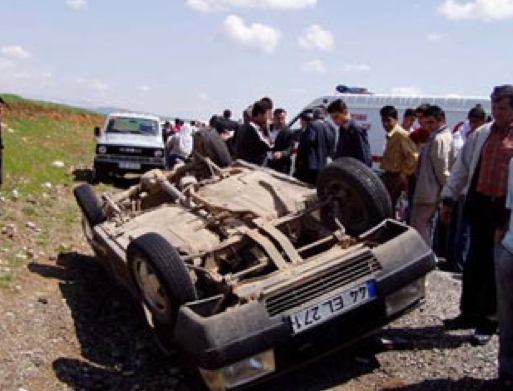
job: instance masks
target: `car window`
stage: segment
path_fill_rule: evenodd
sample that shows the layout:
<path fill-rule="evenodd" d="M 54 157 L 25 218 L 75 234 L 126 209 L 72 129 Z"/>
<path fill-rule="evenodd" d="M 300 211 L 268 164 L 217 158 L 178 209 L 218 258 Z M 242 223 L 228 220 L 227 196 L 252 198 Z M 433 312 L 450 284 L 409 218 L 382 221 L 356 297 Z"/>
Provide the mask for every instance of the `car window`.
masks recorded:
<path fill-rule="evenodd" d="M 107 128 L 106 133 L 127 133 L 147 135 L 151 136 L 155 136 L 159 134 L 159 125 L 157 121 L 146 119 L 117 117 L 110 119 Z"/>

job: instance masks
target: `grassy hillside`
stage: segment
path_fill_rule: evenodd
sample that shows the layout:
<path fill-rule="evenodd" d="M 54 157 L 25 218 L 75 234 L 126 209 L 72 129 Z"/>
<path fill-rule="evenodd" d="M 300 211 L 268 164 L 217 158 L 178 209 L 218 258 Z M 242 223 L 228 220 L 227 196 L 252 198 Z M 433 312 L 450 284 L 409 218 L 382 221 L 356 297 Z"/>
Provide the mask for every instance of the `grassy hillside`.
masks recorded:
<path fill-rule="evenodd" d="M 7 197 L 15 189 L 22 194 L 37 194 L 44 183 L 48 182 L 54 185 L 69 183 L 73 180 L 72 172 L 74 167 L 78 166 L 87 167 L 91 165 L 94 149 L 93 127 L 102 124 L 103 119 L 101 115 L 81 109 L 58 104 L 28 100 L 12 95 L 2 96 L 10 106 L 2 119 L 3 124 L 4 154 L 4 193 Z M 52 165 L 56 161 L 64 162 L 64 167 L 56 167 Z"/>
<path fill-rule="evenodd" d="M 31 262 L 40 260 L 57 258 L 61 253 L 71 251 L 86 252 L 88 247 L 84 243 L 80 225 L 81 216 L 72 195 L 72 189 L 76 179 L 74 173 L 76 166 L 83 169 L 91 167 L 94 151 L 93 127 L 103 123 L 103 116 L 84 110 L 57 104 L 26 100 L 14 95 L 1 95 L 10 105 L 2 119 L 2 131 L 4 143 L 4 185 L 2 191 L 5 201 L 0 204 L 1 213 L 0 220 L 0 289 L 15 287 L 18 273 Z M 56 161 L 64 163 L 64 167 L 57 167 L 52 164 Z"/>

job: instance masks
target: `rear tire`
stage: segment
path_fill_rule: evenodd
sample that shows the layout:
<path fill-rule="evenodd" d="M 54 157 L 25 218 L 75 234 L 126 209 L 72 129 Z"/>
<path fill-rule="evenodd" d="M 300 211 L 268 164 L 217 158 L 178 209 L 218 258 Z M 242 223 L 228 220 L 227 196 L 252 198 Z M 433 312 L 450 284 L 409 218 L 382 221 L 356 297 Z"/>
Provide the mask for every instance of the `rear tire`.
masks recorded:
<path fill-rule="evenodd" d="M 317 185 L 318 198 L 322 200 L 327 197 L 332 197 L 333 201 L 321 209 L 321 220 L 326 227 L 332 230 L 338 228 L 334 218 L 338 218 L 349 234 L 360 235 L 385 220 L 393 217 L 393 211 L 389 194 L 382 182 L 371 169 L 356 159 L 350 158 L 341 158 L 328 165 L 319 175 Z"/>
<path fill-rule="evenodd" d="M 100 201 L 96 195 L 93 187 L 89 184 L 82 184 L 74 189 L 74 195 L 79 206 L 86 220 L 91 228 L 106 221 L 106 216 L 102 208 Z"/>
<path fill-rule="evenodd" d="M 174 329 L 179 308 L 184 304 L 198 299 L 196 291 L 187 269 L 177 250 L 165 239 L 156 232 L 143 235 L 131 242 L 128 248 L 127 255 L 130 272 L 145 306 L 151 315 L 154 335 L 157 339 L 158 344 L 165 353 L 172 349 Z"/>

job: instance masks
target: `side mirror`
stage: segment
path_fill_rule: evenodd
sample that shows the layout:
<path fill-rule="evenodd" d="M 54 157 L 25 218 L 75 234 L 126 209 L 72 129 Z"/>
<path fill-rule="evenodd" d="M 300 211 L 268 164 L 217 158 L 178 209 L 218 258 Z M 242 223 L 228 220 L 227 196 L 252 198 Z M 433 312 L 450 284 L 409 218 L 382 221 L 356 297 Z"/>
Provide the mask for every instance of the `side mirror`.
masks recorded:
<path fill-rule="evenodd" d="M 100 127 L 96 126 L 94 129 L 94 136 L 96 137 L 100 137 L 100 133 L 101 133 Z"/>

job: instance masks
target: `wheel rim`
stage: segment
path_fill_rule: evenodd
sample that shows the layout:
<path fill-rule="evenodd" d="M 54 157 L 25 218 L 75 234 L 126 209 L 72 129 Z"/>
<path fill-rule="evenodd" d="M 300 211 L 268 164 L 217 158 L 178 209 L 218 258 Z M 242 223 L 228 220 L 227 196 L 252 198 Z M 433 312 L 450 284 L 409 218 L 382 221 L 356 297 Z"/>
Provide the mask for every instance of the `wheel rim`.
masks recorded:
<path fill-rule="evenodd" d="M 146 302 L 151 312 L 162 317 L 166 318 L 170 316 L 171 308 L 169 299 L 154 269 L 151 264 L 147 262 L 142 256 L 136 256 L 134 260 L 134 272 L 136 280 L 140 288 Z"/>
<path fill-rule="evenodd" d="M 334 181 L 329 184 L 326 188 L 326 195 L 332 199 L 332 200 L 328 206 L 324 208 L 324 215 L 327 220 L 334 224 L 335 222 L 335 218 L 339 219 L 346 228 L 356 230 L 365 225 L 368 220 L 368 215 L 365 201 L 356 191 L 346 184 L 342 182 Z"/>

